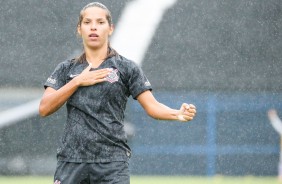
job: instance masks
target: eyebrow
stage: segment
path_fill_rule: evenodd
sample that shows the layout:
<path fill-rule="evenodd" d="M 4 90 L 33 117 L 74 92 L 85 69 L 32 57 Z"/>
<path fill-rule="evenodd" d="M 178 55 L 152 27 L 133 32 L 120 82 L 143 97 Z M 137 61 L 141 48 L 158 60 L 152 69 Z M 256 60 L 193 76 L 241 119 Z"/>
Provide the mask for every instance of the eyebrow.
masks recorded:
<path fill-rule="evenodd" d="M 98 19 L 94 19 L 97 21 L 101 21 L 101 20 L 105 21 L 107 19 L 105 18 L 96 18 Z M 93 20 L 93 19 L 85 17 L 84 20 L 91 21 Z"/>

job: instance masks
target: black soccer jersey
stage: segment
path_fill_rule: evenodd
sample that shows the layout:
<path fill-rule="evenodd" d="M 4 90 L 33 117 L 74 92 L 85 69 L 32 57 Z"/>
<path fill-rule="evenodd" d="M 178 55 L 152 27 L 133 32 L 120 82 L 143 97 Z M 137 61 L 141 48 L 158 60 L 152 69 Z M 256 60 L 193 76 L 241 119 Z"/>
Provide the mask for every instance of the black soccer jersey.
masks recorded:
<path fill-rule="evenodd" d="M 75 93 L 70 97 L 66 104 L 68 113 L 67 120 L 62 138 L 61 144 L 58 150 L 57 155 L 58 161 L 79 162 L 99 162 L 126 161 L 130 157 L 131 151 L 127 143 L 123 120 L 127 101 L 130 94 L 135 100 L 140 93 L 151 89 L 151 85 L 142 71 L 140 67 L 133 62 L 121 56 L 114 56 L 105 60 L 97 69 L 107 68 L 111 68 L 111 72 L 107 77 L 107 81 L 90 86 L 84 87 L 79 87 Z M 81 73 L 88 65 L 86 61 L 81 63 L 74 60 L 71 60 L 60 63 L 55 70 L 45 83 L 45 87 L 51 87 L 57 90 Z"/>

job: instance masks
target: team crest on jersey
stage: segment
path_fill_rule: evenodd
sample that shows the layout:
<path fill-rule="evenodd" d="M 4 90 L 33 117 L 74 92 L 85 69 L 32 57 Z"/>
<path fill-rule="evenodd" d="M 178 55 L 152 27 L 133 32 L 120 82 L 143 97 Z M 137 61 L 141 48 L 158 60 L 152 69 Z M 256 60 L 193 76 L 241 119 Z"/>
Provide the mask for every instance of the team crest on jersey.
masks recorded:
<path fill-rule="evenodd" d="M 119 80 L 119 76 L 117 74 L 118 70 L 116 69 L 112 69 L 112 70 L 108 75 L 106 78 L 107 81 L 111 83 L 113 83 Z"/>

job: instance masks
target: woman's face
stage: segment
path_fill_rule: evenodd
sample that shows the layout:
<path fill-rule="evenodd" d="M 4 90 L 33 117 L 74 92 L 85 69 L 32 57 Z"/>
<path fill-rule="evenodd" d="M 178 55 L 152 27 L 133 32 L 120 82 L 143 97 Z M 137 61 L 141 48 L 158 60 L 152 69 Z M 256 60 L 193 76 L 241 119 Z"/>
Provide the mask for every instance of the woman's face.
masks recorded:
<path fill-rule="evenodd" d="M 84 47 L 87 47 L 91 49 L 98 49 L 103 47 L 104 46 L 108 47 L 107 46 L 109 37 L 112 33 L 113 31 L 113 26 L 109 24 L 106 18 L 107 15 L 107 11 L 101 8 L 97 7 L 90 7 L 83 11 L 83 17 L 82 21 L 78 27 L 78 32 L 81 36 L 83 41 Z"/>

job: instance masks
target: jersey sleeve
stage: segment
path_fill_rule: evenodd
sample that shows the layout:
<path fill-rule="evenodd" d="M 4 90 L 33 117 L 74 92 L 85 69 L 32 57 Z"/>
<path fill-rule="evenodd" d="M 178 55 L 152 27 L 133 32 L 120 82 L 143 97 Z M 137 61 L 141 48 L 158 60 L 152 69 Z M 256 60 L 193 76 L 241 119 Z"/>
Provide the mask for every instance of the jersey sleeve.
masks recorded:
<path fill-rule="evenodd" d="M 59 63 L 51 75 L 49 76 L 44 85 L 44 88 L 50 87 L 56 90 L 60 89 L 60 88 L 66 84 L 66 73 L 67 63 L 65 62 Z"/>
<path fill-rule="evenodd" d="M 149 81 L 145 75 L 140 67 L 136 64 L 132 62 L 132 68 L 130 68 L 131 72 L 130 71 L 129 84 L 129 91 L 132 97 L 136 100 L 139 94 L 140 94 L 145 91 L 150 90 L 151 92 L 152 88 L 152 87 Z"/>

